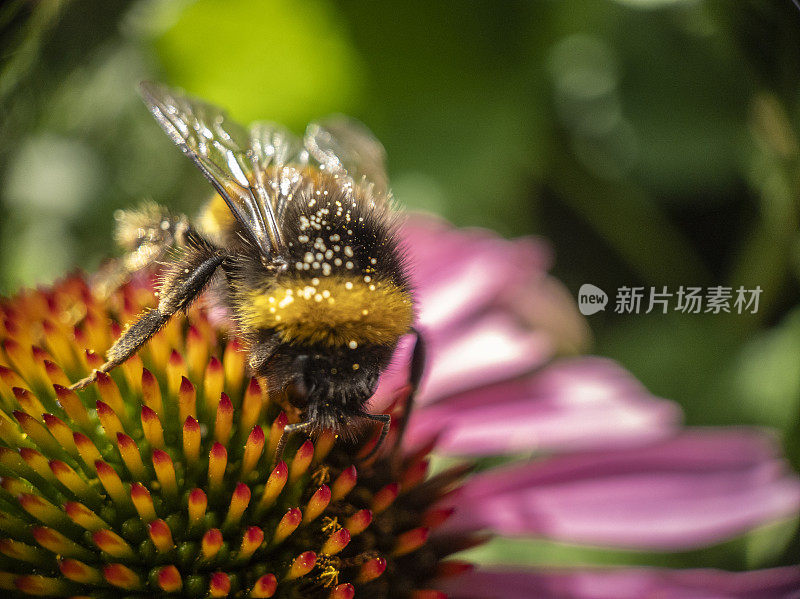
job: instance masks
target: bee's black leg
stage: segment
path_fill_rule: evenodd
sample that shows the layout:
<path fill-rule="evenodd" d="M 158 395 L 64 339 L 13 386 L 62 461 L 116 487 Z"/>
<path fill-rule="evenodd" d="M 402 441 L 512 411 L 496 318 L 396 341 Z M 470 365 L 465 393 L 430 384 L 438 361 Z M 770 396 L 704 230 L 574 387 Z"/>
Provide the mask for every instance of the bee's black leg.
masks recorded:
<path fill-rule="evenodd" d="M 365 462 L 375 455 L 382 445 L 386 438 L 390 430 L 391 418 L 390 414 L 378 414 L 374 415 L 370 414 L 365 414 L 364 417 L 370 420 L 382 423 L 382 428 L 380 436 L 374 447 L 369 452 L 365 457 L 359 461 Z"/>
<path fill-rule="evenodd" d="M 289 424 L 284 427 L 281 437 L 276 448 L 273 464 L 279 462 L 282 458 L 287 442 L 292 435 L 298 432 L 307 431 L 312 425 L 308 421 L 304 422 Z"/>
<path fill-rule="evenodd" d="M 124 331 L 122 335 L 112 346 L 107 353 L 107 361 L 89 376 L 73 384 L 70 389 L 81 389 L 95 381 L 99 372 L 108 372 L 128 359 L 162 327 L 177 311 L 186 309 L 204 288 L 218 268 L 226 258 L 226 254 L 194 231 L 190 230 L 182 257 L 166 266 L 159 292 L 159 302 L 157 307 L 144 313 Z"/>
<path fill-rule="evenodd" d="M 398 428 L 398 432 L 394 442 L 393 454 L 397 454 L 405 432 L 416 395 L 424 373 L 426 357 L 426 344 L 424 338 L 418 329 L 412 327 L 411 331 L 415 336 L 415 343 L 412 352 L 408 382 L 410 390 L 404 402 L 401 419 Z"/>

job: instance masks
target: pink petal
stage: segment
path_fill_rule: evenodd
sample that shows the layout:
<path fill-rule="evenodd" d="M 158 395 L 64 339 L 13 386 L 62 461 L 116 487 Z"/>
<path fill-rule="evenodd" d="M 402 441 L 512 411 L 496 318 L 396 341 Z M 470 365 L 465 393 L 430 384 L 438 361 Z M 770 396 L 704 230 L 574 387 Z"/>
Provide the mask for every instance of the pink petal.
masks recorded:
<path fill-rule="evenodd" d="M 482 389 L 468 391 L 417 410 L 412 415 L 406 438 L 407 446 L 420 445 L 437 436 L 437 452 L 473 455 L 539 451 L 574 451 L 610 447 L 617 447 L 654 440 L 672 433 L 681 416 L 679 408 L 671 402 L 655 398 L 637 381 L 614 362 L 599 358 L 576 358 L 556 362 L 537 373 Z"/>
<path fill-rule="evenodd" d="M 409 256 L 410 270 L 419 306 L 419 324 L 428 329 L 443 329 L 457 321 L 465 319 L 487 307 L 511 285 L 519 283 L 534 275 L 543 274 L 551 261 L 551 252 L 544 242 L 531 238 L 509 241 L 487 231 L 478 229 L 457 229 L 440 219 L 418 215 L 409 217 L 401 232 Z"/>
<path fill-rule="evenodd" d="M 535 276 L 534 278 L 503 293 L 502 304 L 514 313 L 520 315 L 526 325 L 538 330 L 546 332 L 553 340 L 559 354 L 574 355 L 585 353 L 591 343 L 591 331 L 585 318 L 580 315 L 574 296 L 561 282 L 551 276 Z"/>
<path fill-rule="evenodd" d="M 417 405 L 423 405 L 460 392 L 519 376 L 543 364 L 551 355 L 551 343 L 544 333 L 521 328 L 506 314 L 496 312 L 482 317 L 457 332 L 442 334 L 435 330 L 423 329 L 427 350 L 426 370 L 417 400 Z M 407 369 L 410 358 L 410 339 L 406 339 L 396 353 L 393 366 L 383 376 L 372 403 L 377 408 L 385 406 L 396 390 L 407 383 Z"/>
<path fill-rule="evenodd" d="M 550 537 L 561 541 L 655 550 L 681 550 L 718 542 L 764 524 L 793 516 L 800 510 L 800 481 L 778 456 L 775 444 L 769 436 L 745 429 L 694 429 L 665 441 L 630 450 L 599 452 L 554 458 L 481 474 L 468 481 L 448 502 L 457 507 L 457 511 L 446 526 L 456 530 L 469 531 L 487 528 L 506 535 L 530 535 Z"/>
<path fill-rule="evenodd" d="M 446 581 L 442 587 L 451 599 L 701 599 L 796 599 L 800 594 L 800 567 L 789 567 L 747 572 L 730 572 L 715 570 L 662 570 L 649 568 L 543 572 L 478 570 Z"/>

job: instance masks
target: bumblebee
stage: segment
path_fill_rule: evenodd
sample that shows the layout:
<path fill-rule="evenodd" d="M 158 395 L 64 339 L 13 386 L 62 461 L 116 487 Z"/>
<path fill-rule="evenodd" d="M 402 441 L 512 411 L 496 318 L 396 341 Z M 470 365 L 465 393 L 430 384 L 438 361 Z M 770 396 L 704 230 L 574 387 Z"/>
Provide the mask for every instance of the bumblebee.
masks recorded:
<path fill-rule="evenodd" d="M 407 267 L 397 234 L 398 219 L 393 207 L 385 172 L 383 147 L 362 124 L 344 117 L 334 117 L 310 124 L 302 140 L 275 123 L 256 123 L 247 132 L 218 108 L 155 83 L 143 82 L 140 87 L 145 102 L 164 131 L 211 183 L 216 193 L 195 224 L 154 204 L 120 214 L 117 238 L 129 253 L 121 262 L 127 272 L 145 267 L 177 251 L 162 269 L 157 307 L 140 315 L 108 350 L 106 363 L 71 388 L 81 389 L 128 359 L 177 312 L 185 309 L 214 280 L 221 279 L 219 295 L 248 350 L 250 371 L 266 380 L 270 390 L 300 411 L 301 421 L 287 426 L 279 445 L 278 458 L 289 435 L 302 431 L 313 435 L 325 429 L 351 437 L 358 420 L 374 420 L 383 424 L 376 450 L 389 432 L 390 415 L 368 413 L 366 407 L 403 334 L 415 334 L 408 405 L 422 375 L 424 344 L 413 326 L 414 302 Z"/>

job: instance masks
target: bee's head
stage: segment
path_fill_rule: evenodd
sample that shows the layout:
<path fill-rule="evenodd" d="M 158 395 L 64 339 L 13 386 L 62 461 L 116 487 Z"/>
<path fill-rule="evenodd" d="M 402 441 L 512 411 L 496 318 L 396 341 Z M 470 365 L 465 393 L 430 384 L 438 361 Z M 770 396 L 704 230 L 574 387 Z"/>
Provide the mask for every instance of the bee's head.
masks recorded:
<path fill-rule="evenodd" d="M 385 360 L 364 352 L 343 351 L 308 352 L 295 348 L 287 348 L 281 352 L 276 352 L 271 360 L 269 382 L 273 389 L 281 389 L 286 401 L 306 413 L 306 419 L 316 430 L 331 430 L 338 434 L 347 435 L 352 434 L 366 414 L 365 405 L 375 392 L 381 370 L 385 367 Z"/>

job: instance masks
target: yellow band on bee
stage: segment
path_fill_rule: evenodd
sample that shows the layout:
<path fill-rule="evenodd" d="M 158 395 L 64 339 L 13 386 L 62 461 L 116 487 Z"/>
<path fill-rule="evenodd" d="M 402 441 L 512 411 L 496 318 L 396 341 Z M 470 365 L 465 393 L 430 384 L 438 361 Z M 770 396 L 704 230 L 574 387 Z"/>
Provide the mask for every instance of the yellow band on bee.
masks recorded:
<path fill-rule="evenodd" d="M 393 343 L 410 328 L 413 317 L 412 300 L 410 294 L 388 281 L 374 281 L 368 276 L 334 276 L 283 280 L 280 284 L 263 291 L 250 291 L 240 307 L 242 324 L 255 328 L 271 328 L 280 332 L 284 342 L 319 344 L 354 348 L 361 344 L 380 344 Z"/>

